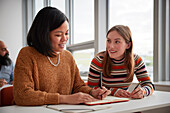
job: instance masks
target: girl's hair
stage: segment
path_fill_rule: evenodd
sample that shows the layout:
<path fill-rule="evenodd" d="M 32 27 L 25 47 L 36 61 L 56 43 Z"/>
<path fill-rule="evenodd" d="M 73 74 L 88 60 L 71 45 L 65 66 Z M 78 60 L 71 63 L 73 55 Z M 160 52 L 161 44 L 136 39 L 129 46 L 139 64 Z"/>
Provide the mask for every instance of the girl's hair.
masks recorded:
<path fill-rule="evenodd" d="M 36 16 L 34 20 L 27 36 L 27 44 L 32 47 L 34 47 L 37 51 L 46 56 L 55 56 L 52 45 L 51 46 L 50 35 L 50 31 L 51 31 L 59 27 L 66 21 L 68 21 L 67 17 L 59 10 L 57 8 L 51 7 L 46 7 L 42 9 L 41 9 Z"/>
<path fill-rule="evenodd" d="M 114 26 L 108 31 L 106 36 L 108 36 L 109 33 L 113 31 L 117 31 L 124 39 L 127 44 L 129 44 L 131 41 L 131 47 L 128 49 L 126 49 L 125 54 L 125 59 L 124 64 L 125 62 L 125 67 L 127 70 L 128 76 L 127 74 L 127 79 L 124 81 L 131 81 L 133 80 L 134 70 L 134 63 L 133 48 L 133 44 L 131 32 L 128 26 L 121 25 L 118 25 Z M 104 65 L 102 65 L 103 71 L 102 69 L 104 76 L 109 77 L 111 77 L 110 72 L 111 74 L 112 66 L 112 62 L 110 57 L 109 56 L 107 49 L 106 50 L 103 60 L 102 64 Z"/>

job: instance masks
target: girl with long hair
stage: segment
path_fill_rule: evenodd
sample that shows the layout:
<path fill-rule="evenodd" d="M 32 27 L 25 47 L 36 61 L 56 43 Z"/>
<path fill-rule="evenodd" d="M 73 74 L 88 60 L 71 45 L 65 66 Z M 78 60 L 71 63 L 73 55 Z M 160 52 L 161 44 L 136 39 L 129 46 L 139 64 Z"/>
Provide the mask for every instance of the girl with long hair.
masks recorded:
<path fill-rule="evenodd" d="M 99 83 L 100 74 L 102 71 L 103 75 L 102 82 L 105 87 L 111 91 L 111 95 L 118 96 L 116 97 L 137 98 L 142 98 L 146 96 L 148 96 L 152 94 L 154 90 L 154 86 L 151 81 L 142 58 L 138 55 L 133 53 L 133 46 L 132 35 L 130 30 L 128 26 L 120 25 L 116 25 L 111 28 L 107 33 L 106 38 L 106 51 L 101 52 L 96 55 L 93 59 L 91 63 L 89 72 L 88 81 L 88 85 L 93 88 L 97 88 Z M 135 74 L 139 82 L 141 87 L 136 88 L 135 90 L 130 93 L 128 89 L 131 84 L 133 80 L 134 74 Z"/>

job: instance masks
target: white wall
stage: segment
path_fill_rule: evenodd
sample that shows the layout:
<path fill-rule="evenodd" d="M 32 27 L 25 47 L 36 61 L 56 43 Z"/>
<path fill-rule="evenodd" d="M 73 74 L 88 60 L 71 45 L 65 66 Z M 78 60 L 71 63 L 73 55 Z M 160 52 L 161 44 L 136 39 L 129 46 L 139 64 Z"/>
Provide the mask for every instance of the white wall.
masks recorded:
<path fill-rule="evenodd" d="M 13 61 L 15 63 L 19 50 L 22 48 L 23 39 L 23 35 L 22 30 L 23 30 L 22 23 L 22 0 L 0 0 L 0 40 L 4 41 L 4 42 L 8 48 L 8 49 L 10 53 L 10 57 Z"/>

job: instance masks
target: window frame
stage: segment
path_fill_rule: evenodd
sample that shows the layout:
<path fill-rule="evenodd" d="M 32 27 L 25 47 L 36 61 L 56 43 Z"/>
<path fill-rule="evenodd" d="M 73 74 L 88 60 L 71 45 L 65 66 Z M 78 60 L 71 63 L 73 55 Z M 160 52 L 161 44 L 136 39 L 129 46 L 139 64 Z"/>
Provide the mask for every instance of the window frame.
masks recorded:
<path fill-rule="evenodd" d="M 108 14 L 108 1 L 95 0 L 94 3 L 94 15 L 95 13 L 94 20 L 95 20 L 94 23 L 95 32 L 94 34 L 95 40 L 88 41 L 75 44 L 73 44 L 73 42 L 74 32 L 72 31 L 74 26 L 73 19 L 73 2 L 75 1 L 71 0 L 67 0 L 67 7 L 70 8 L 65 11 L 67 11 L 66 14 L 69 18 L 70 28 L 70 34 L 69 43 L 67 43 L 67 45 L 66 49 L 70 51 L 71 52 L 78 50 L 81 50 L 93 48 L 95 49 L 95 53 L 93 54 L 97 54 L 100 50 L 101 51 L 105 50 L 105 44 L 102 44 L 105 39 L 108 28 L 108 18 L 106 18 Z M 99 27 L 101 26 L 106 26 L 104 27 Z M 101 45 L 103 46 L 98 46 Z M 100 13 L 101 12 L 103 13 Z"/>
<path fill-rule="evenodd" d="M 169 10 L 170 4 L 169 0 L 154 0 L 154 61 L 153 68 L 154 82 L 163 81 L 170 81 L 170 58 L 169 60 L 170 54 L 170 49 L 169 51 L 170 45 L 169 47 L 170 41 L 170 34 L 169 36 L 170 30 L 170 14 Z"/>

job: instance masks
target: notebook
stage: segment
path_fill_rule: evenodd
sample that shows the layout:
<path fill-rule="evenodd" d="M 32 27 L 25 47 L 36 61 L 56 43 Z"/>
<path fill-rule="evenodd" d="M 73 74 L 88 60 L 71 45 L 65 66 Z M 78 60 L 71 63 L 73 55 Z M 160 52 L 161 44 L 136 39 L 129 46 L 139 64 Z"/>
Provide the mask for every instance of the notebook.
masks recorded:
<path fill-rule="evenodd" d="M 125 102 L 129 101 L 129 98 L 121 98 L 112 96 L 108 96 L 102 100 L 100 100 L 93 102 L 87 102 L 83 104 L 79 105 L 70 105 L 66 104 L 54 105 L 48 105 L 45 107 L 51 109 L 66 113 L 77 113 L 88 112 L 101 110 L 106 109 L 108 109 L 112 107 L 111 104 L 112 103 Z M 102 105 L 102 104 L 106 104 L 107 105 Z"/>
<path fill-rule="evenodd" d="M 62 104 L 58 105 L 48 105 L 45 107 L 51 109 L 66 113 L 83 113 L 95 111 L 106 109 L 108 109 L 112 107 L 113 106 L 107 106 L 103 105 L 105 106 L 98 105 L 94 106 L 80 105 L 71 105 L 65 104 Z"/>
<path fill-rule="evenodd" d="M 92 102 L 87 102 L 83 104 L 91 106 L 93 105 L 97 105 L 108 104 L 121 102 L 125 102 L 129 101 L 129 98 L 121 98 L 113 96 L 108 96 L 102 100 L 100 100 Z"/>

